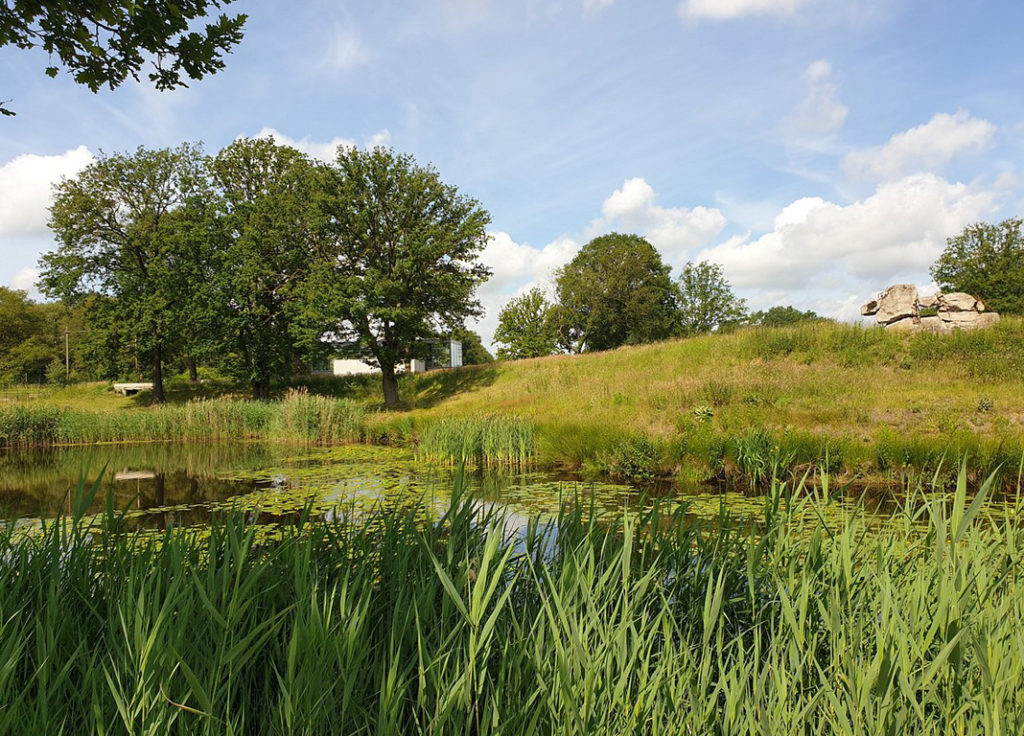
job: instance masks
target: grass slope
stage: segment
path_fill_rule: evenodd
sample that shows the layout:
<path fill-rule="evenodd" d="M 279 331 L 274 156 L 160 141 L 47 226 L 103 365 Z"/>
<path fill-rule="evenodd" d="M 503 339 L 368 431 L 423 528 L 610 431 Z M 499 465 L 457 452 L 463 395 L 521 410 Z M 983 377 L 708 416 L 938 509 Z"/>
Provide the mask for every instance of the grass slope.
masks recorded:
<path fill-rule="evenodd" d="M 992 330 L 945 335 L 907 334 L 822 322 L 783 328 L 760 328 L 578 356 L 559 356 L 406 379 L 402 389 L 410 407 L 406 414 L 380 416 L 383 425 L 425 427 L 441 418 L 514 414 L 534 420 L 541 461 L 573 466 L 622 464 L 650 443 L 660 468 L 675 467 L 697 474 L 737 469 L 750 473 L 753 465 L 822 463 L 829 452 L 833 469 L 890 471 L 906 466 L 933 468 L 941 457 L 969 452 L 979 464 L 1017 464 L 1024 442 L 1024 319 L 1005 319 Z"/>

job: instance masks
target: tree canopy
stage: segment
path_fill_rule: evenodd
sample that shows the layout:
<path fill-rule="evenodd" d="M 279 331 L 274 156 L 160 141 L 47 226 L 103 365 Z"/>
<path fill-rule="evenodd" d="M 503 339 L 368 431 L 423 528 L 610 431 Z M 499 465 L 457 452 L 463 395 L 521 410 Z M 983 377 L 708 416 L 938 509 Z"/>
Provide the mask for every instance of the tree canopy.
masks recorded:
<path fill-rule="evenodd" d="M 1024 314 L 1024 237 L 1021 232 L 1022 218 L 1010 218 L 997 224 L 979 223 L 968 226 L 959 235 L 947 239 L 947 246 L 931 269 L 931 275 L 943 290 L 965 292 L 980 298 L 993 310 L 1010 314 Z"/>
<path fill-rule="evenodd" d="M 73 178 L 57 185 L 49 223 L 60 246 L 43 257 L 40 282 L 43 292 L 75 305 L 92 294 L 106 296 L 103 328 L 117 333 L 151 368 L 154 402 L 164 401 L 163 369 L 165 360 L 185 339 L 182 299 L 190 290 L 188 258 L 194 253 L 188 242 L 189 207 L 202 205 L 206 191 L 199 147 L 187 143 L 174 149 L 151 150 L 140 148 L 132 154 L 103 155 Z"/>
<path fill-rule="evenodd" d="M 606 350 L 626 344 L 644 343 L 669 338 L 675 332 L 676 295 L 667 266 L 656 249 L 641 236 L 614 233 L 595 238 L 583 246 L 571 262 L 556 272 L 557 304 L 551 314 L 558 332 L 560 346 L 571 352 Z"/>
<path fill-rule="evenodd" d="M 195 309 L 207 317 L 205 333 L 215 336 L 211 346 L 220 352 L 220 365 L 234 378 L 252 383 L 254 398 L 269 398 L 272 378 L 288 374 L 295 361 L 297 344 L 305 344 L 307 355 L 319 345 L 320 332 L 300 335 L 300 316 L 305 312 L 303 283 L 315 267 L 316 253 L 324 231 L 318 218 L 317 200 L 322 184 L 322 169 L 298 151 L 265 138 L 237 140 L 221 151 L 209 164 L 217 198 L 210 276 L 204 280 L 207 296 Z"/>
<path fill-rule="evenodd" d="M 689 335 L 704 333 L 741 322 L 747 315 L 745 302 L 734 294 L 720 265 L 704 261 L 696 263 L 687 263 L 683 270 L 677 283 L 680 305 L 679 316 L 683 335 Z"/>
<path fill-rule="evenodd" d="M 494 336 L 494 341 L 499 344 L 498 357 L 504 360 L 514 360 L 552 355 L 557 349 L 557 337 L 556 326 L 552 318 L 552 305 L 539 288 L 534 288 L 520 296 L 512 299 L 499 311 L 498 324 Z"/>
<path fill-rule="evenodd" d="M 766 310 L 760 310 L 751 314 L 748 320 L 750 324 L 771 327 L 777 327 L 790 325 L 805 321 L 821 319 L 813 310 L 802 311 L 792 306 L 774 306 Z"/>
<path fill-rule="evenodd" d="M 0 46 L 13 45 L 23 49 L 40 48 L 48 54 L 52 64 L 44 69 L 53 78 L 59 73 L 58 63 L 71 73 L 75 81 L 95 92 L 104 86 L 114 89 L 129 78 L 138 80 L 140 72 L 147 62 L 153 67 L 147 78 L 161 91 L 188 85 L 186 79 L 200 79 L 225 67 L 223 57 L 241 40 L 246 16 L 221 14 L 203 25 L 196 22 L 235 0 L 181 0 L 171 3 L 154 0 L 91 0 L 85 3 L 62 0 L 35 2 L 17 1 L 0 3 Z M 0 102 L 0 114 L 13 115 L 13 111 Z"/>
<path fill-rule="evenodd" d="M 411 156 L 380 147 L 369 150 L 341 149 L 328 177 L 322 202 L 331 239 L 316 278 L 310 283 L 318 295 L 310 310 L 332 322 L 335 336 L 354 342 L 381 371 L 385 404 L 390 407 L 399 403 L 396 365 L 414 356 L 417 341 L 463 327 L 465 318 L 483 313 L 474 291 L 491 273 L 477 260 L 487 241 L 486 227 L 491 218 L 476 200 L 460 195 L 455 187 L 444 183 L 433 168 L 418 165 Z"/>

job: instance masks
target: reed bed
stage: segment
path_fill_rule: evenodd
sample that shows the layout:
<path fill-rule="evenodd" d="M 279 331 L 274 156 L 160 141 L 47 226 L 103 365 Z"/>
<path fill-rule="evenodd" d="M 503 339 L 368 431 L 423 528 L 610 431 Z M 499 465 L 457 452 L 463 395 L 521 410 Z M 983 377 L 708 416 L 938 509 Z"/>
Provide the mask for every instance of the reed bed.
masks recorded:
<path fill-rule="evenodd" d="M 417 447 L 417 458 L 424 461 L 441 463 L 454 466 L 462 464 L 477 466 L 526 467 L 532 463 L 535 455 L 535 431 L 533 423 L 523 417 L 507 416 L 491 416 L 474 418 L 441 418 L 426 425 Z"/>
<path fill-rule="evenodd" d="M 0 447 L 19 447 L 161 440 L 211 440 L 257 438 L 264 439 L 283 439 L 326 444 L 358 440 L 362 437 L 364 409 L 351 401 L 310 395 L 302 391 L 291 391 L 279 402 L 263 402 L 222 398 L 194 401 L 179 405 L 163 405 L 146 409 L 94 412 L 43 405 L 21 405 L 0 409 Z"/>
<path fill-rule="evenodd" d="M 799 485 L 773 484 L 754 534 L 748 522 L 693 523 L 683 509 L 601 520 L 584 502 L 565 508 L 556 521 L 509 534 L 500 515 L 475 507 L 456 491 L 447 513 L 424 524 L 422 511 L 384 511 L 327 522 L 302 515 L 270 541 L 233 515 L 216 521 L 205 536 L 174 529 L 158 537 L 125 534 L 112 508 L 97 529 L 79 516 L 49 523 L 33 538 L 6 532 L 0 540 L 0 733 L 279 734 L 361 733 L 586 734 L 1016 734 L 1024 732 L 1024 599 L 1020 505 L 988 506 L 989 483 L 972 500 L 962 470 L 955 494 L 918 496 L 887 520 L 885 536 L 867 531 L 869 518 L 858 512 L 808 532 L 828 500 Z M 79 510 L 89 507 L 95 487 L 74 502 Z"/>

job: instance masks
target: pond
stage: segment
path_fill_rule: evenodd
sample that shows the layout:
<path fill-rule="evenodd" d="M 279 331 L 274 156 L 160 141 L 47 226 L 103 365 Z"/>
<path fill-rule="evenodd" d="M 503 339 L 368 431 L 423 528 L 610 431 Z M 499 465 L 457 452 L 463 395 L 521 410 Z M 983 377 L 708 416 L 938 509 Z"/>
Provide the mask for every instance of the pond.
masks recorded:
<path fill-rule="evenodd" d="M 227 443 L 158 443 L 58 448 L 0 453 L 0 517 L 30 520 L 51 517 L 70 510 L 72 494 L 82 474 L 89 481 L 104 477 L 104 491 L 98 494 L 92 511 L 101 512 L 107 492 L 112 492 L 116 509 L 129 511 L 133 526 L 157 528 L 208 523 L 213 513 L 229 510 L 245 512 L 254 523 L 269 523 L 295 517 L 307 506 L 316 514 L 331 517 L 339 507 L 385 505 L 394 507 L 425 502 L 439 509 L 448 505 L 456 470 L 418 462 L 409 449 L 356 445 L 323 448 L 260 442 Z M 500 508 L 513 524 L 524 525 L 531 516 L 556 514 L 561 504 L 578 499 L 594 505 L 600 513 L 615 513 L 657 500 L 667 507 L 684 501 L 694 516 L 715 517 L 725 508 L 731 516 L 759 517 L 765 498 L 701 486 L 687 488 L 675 486 L 641 487 L 620 483 L 586 481 L 577 477 L 547 472 L 514 472 L 489 469 L 465 471 L 466 491 L 477 501 Z M 841 516 L 846 504 L 836 504 L 835 512 Z"/>
<path fill-rule="evenodd" d="M 82 474 L 90 482 L 103 474 L 105 491 L 97 496 L 93 511 L 101 511 L 108 488 L 119 510 L 130 509 L 137 523 L 157 527 L 206 522 L 214 510 L 238 509 L 269 519 L 299 512 L 308 504 L 318 513 L 349 504 L 412 503 L 424 498 L 436 503 L 446 503 L 453 486 L 455 470 L 416 462 L 409 450 L 361 445 L 325 448 L 256 442 L 232 443 L 160 443 L 58 448 L 27 451 L 10 451 L 0 454 L 0 513 L 7 518 L 48 518 L 70 510 L 71 496 Z M 609 511 L 633 503 L 643 492 L 628 485 L 580 482 L 548 473 L 518 473 L 494 470 L 479 470 L 466 472 L 466 488 L 474 498 L 509 507 L 510 513 L 556 512 L 565 494 L 584 494 Z"/>

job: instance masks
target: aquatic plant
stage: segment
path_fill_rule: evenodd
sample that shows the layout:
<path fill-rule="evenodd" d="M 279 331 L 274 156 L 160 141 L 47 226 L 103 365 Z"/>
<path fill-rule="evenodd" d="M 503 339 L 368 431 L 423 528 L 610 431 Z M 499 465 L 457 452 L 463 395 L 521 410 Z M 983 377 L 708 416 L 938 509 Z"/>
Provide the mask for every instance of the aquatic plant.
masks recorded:
<path fill-rule="evenodd" d="M 953 494 L 931 487 L 892 513 L 885 535 L 869 533 L 871 518 L 858 511 L 826 515 L 831 503 L 801 484 L 774 483 L 755 529 L 724 514 L 709 522 L 693 522 L 684 506 L 598 520 L 589 504 L 576 502 L 549 525 L 534 522 L 511 536 L 500 513 L 468 503 L 456 487 L 450 507 L 439 516 L 408 510 L 337 514 L 327 522 L 306 511 L 269 536 L 232 513 L 216 519 L 205 535 L 174 528 L 157 536 L 128 533 L 111 505 L 95 527 L 81 515 L 102 488 L 81 483 L 69 517 L 46 523 L 37 535 L 0 534 L 0 732 L 41 733 L 77 732 L 178 733 L 590 733 L 1017 734 L 1024 728 L 1024 602 L 1022 506 L 990 504 L 991 481 L 971 499 L 963 465 Z"/>
<path fill-rule="evenodd" d="M 534 424 L 525 418 L 512 416 L 487 416 L 478 418 L 442 418 L 429 423 L 424 429 L 416 450 L 417 457 L 425 461 L 456 465 L 462 464 L 519 467 L 528 466 L 532 461 L 535 453 Z"/>
<path fill-rule="evenodd" d="M 365 408 L 349 400 L 327 398 L 293 390 L 278 402 L 266 402 L 221 398 L 192 401 L 178 405 L 169 404 L 146 409 L 96 412 L 32 404 L 0 408 L 0 448 L 129 441 L 266 438 L 295 440 L 317 443 L 334 443 L 361 439 Z"/>

